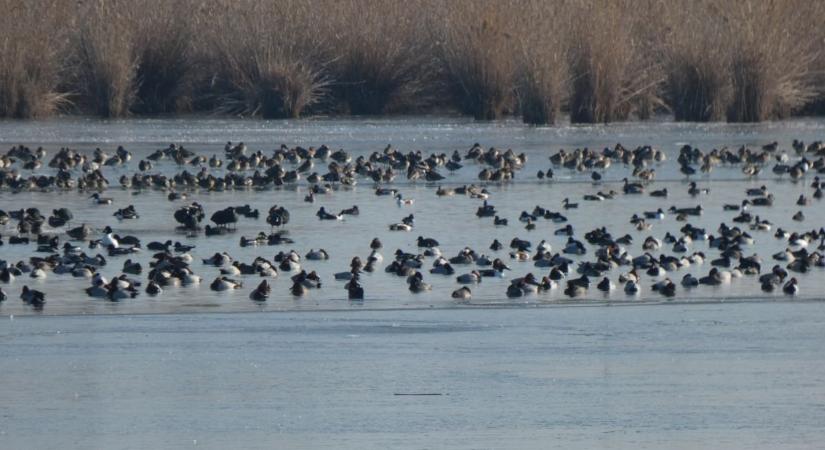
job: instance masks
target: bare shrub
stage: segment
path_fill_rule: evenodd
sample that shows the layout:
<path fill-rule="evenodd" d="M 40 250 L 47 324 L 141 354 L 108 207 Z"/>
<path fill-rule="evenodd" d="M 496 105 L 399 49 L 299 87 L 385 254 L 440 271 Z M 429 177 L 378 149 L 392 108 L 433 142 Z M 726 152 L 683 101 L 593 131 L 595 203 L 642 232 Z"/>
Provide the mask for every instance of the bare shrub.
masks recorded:
<path fill-rule="evenodd" d="M 194 29 L 199 11 L 191 0 L 168 0 L 160 2 L 149 0 L 138 0 L 130 6 L 144 11 L 136 19 L 135 45 L 138 64 L 136 69 L 135 80 L 137 87 L 135 103 L 132 109 L 137 113 L 169 113 L 191 111 L 193 91 L 199 67 L 192 44 L 198 39 Z"/>
<path fill-rule="evenodd" d="M 677 121 L 712 121 L 724 119 L 731 95 L 730 60 L 731 56 L 729 46 L 723 45 L 729 32 L 728 27 L 715 5 L 715 0 L 699 1 L 676 6 L 669 3 L 661 16 L 666 23 L 667 32 L 663 35 L 659 49 L 666 75 L 666 97 Z"/>
<path fill-rule="evenodd" d="M 517 95 L 523 121 L 532 124 L 554 124 L 569 92 L 570 78 L 568 63 L 568 45 L 566 38 L 569 21 L 569 10 L 563 8 L 560 2 L 548 2 L 540 0 L 522 2 L 521 21 L 516 36 L 519 47 L 518 56 Z M 539 28 L 547 31 L 544 33 L 536 33 Z"/>
<path fill-rule="evenodd" d="M 13 0 L 0 0 L 0 51 L 0 117 L 27 118 L 44 117 L 52 114 L 68 103 L 67 96 L 59 91 L 65 48 L 66 27 L 71 24 L 71 14 L 67 15 L 69 2 L 62 0 L 37 0 L 24 2 Z"/>
<path fill-rule="evenodd" d="M 489 120 L 499 118 L 512 103 L 515 80 L 514 68 L 516 43 L 510 30 L 515 28 L 519 2 L 473 1 L 455 1 L 445 2 L 441 21 L 439 53 L 445 68 L 453 94 L 461 111 L 478 119 Z"/>
<path fill-rule="evenodd" d="M 325 75 L 322 54 L 324 33 L 312 27 L 313 5 L 306 2 L 286 0 L 272 3 L 251 1 L 227 2 L 220 7 L 225 11 L 212 37 L 218 70 L 216 86 L 220 92 L 216 100 L 217 112 L 249 116 L 259 115 L 265 118 L 291 118 L 300 116 L 305 109 L 319 102 L 328 92 L 329 79 Z"/>
<path fill-rule="evenodd" d="M 75 67 L 75 86 L 80 96 L 82 107 L 104 117 L 118 117 L 127 115 L 133 103 L 137 89 L 136 78 L 136 70 L 138 66 L 138 55 L 136 54 L 133 10 L 127 0 L 96 0 L 84 5 L 80 13 L 76 38 L 74 59 Z"/>
<path fill-rule="evenodd" d="M 571 32 L 570 66 L 573 78 L 570 102 L 570 116 L 572 122 L 594 123 L 628 119 L 640 99 L 645 99 L 657 90 L 661 79 L 652 59 L 646 58 L 633 34 L 633 2 L 617 0 L 602 2 L 594 0 L 580 0 L 574 7 L 574 21 L 577 25 Z"/>
<path fill-rule="evenodd" d="M 432 2 L 420 1 L 391 0 L 379 1 L 346 0 L 332 2 L 327 10 L 331 19 L 327 29 L 333 30 L 329 51 L 332 62 L 329 66 L 333 83 L 333 93 L 343 104 L 344 110 L 352 114 L 379 114 L 398 111 L 418 110 L 431 102 L 438 87 L 438 66 L 433 54 L 433 37 L 429 31 L 429 25 L 432 20 Z"/>
<path fill-rule="evenodd" d="M 758 1 L 724 2 L 720 7 L 733 31 L 729 43 L 732 49 L 731 69 L 732 73 L 732 97 L 727 116 L 728 120 L 734 122 L 751 122 L 787 117 L 817 96 L 816 62 L 822 50 L 822 37 L 817 31 L 825 9 L 821 2 L 793 1 Z"/>

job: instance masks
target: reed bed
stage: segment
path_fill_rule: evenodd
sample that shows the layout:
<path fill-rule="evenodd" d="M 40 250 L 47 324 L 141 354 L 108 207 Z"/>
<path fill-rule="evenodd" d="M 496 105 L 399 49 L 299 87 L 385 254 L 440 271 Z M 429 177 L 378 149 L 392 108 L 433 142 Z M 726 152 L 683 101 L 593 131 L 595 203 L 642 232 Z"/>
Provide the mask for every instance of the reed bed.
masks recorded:
<path fill-rule="evenodd" d="M 23 118 L 33 118 L 51 115 L 67 104 L 67 95 L 59 89 L 64 68 L 62 55 L 68 50 L 65 40 L 71 22 L 60 13 L 68 8 L 69 3 L 64 0 L 34 0 L 30 2 L 21 2 L 14 0 L 0 0 L 0 8 L 3 12 L 0 16 L 0 117 Z"/>
<path fill-rule="evenodd" d="M 67 0 L 0 1 L 5 14 L 0 17 L 0 117 L 28 118 L 75 112 L 110 117 L 143 114 L 195 112 L 271 118 L 290 118 L 316 114 L 382 114 L 453 111 L 487 121 L 514 114 L 531 124 L 553 124 L 568 114 L 571 122 L 595 123 L 647 118 L 656 113 L 671 113 L 676 120 L 754 122 L 825 111 L 825 29 L 817 21 L 825 14 L 825 3 L 805 0 L 699 0 L 685 4 L 656 0 L 238 0 L 121 0 L 74 2 Z"/>
<path fill-rule="evenodd" d="M 571 82 L 571 75 L 567 64 L 569 56 L 568 34 L 571 18 L 565 9 L 560 7 L 560 2 L 546 2 L 542 0 L 533 0 L 525 7 L 534 12 L 522 22 L 517 38 L 518 46 L 516 67 L 518 71 L 517 76 L 516 91 L 520 112 L 524 122 L 538 125 L 555 123 L 562 108 L 566 106 Z M 533 30 L 545 28 L 547 33 L 537 33 Z"/>
<path fill-rule="evenodd" d="M 328 67 L 334 104 L 331 109 L 350 114 L 381 114 L 421 110 L 432 104 L 443 87 L 440 82 L 440 67 L 434 55 L 434 36 L 428 26 L 435 19 L 429 14 L 436 11 L 432 8 L 427 8 L 428 2 L 413 0 L 345 0 L 332 2 L 325 8 L 329 13 L 325 28 L 332 31 Z"/>
<path fill-rule="evenodd" d="M 167 0 L 160 2 L 144 0 L 145 13 L 136 24 L 137 30 L 135 36 L 137 63 L 134 79 L 136 84 L 135 102 L 130 111 L 140 114 L 190 112 L 193 108 L 193 95 L 202 69 L 194 43 L 199 39 L 198 30 L 208 24 L 204 19 L 206 11 L 198 9 L 190 11 L 191 2 L 187 0 Z M 187 20 L 180 20 L 179 13 L 187 10 L 190 15 Z"/>

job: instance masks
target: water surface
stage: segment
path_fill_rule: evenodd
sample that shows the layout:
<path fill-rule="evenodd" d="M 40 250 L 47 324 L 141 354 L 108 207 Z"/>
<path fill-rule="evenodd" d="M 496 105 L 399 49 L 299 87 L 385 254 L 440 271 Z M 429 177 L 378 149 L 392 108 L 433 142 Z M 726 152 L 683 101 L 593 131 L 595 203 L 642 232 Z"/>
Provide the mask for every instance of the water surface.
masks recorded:
<path fill-rule="evenodd" d="M 825 303 L 761 303 L 739 304 L 473 310 L 361 311 L 298 313 L 27 317 L 0 322 L 0 399 L 0 447 L 49 449 L 230 448 L 427 448 L 542 449 L 546 448 L 675 449 L 818 449 L 825 438 L 825 351 Z"/>
<path fill-rule="evenodd" d="M 117 303 L 86 297 L 87 280 L 51 274 L 45 282 L 21 278 L 4 287 L 12 299 L 0 305 L 2 314 L 31 314 L 17 298 L 24 283 L 47 293 L 46 314 L 324 309 L 347 309 L 455 307 L 449 293 L 458 287 L 453 278 L 427 275 L 434 288 L 430 293 L 410 295 L 403 280 L 379 270 L 363 277 L 367 300 L 354 304 L 347 301 L 343 283 L 333 281 L 332 274 L 346 270 L 353 255 L 366 258 L 372 237 L 383 240 L 385 260 L 397 249 L 416 252 L 415 239 L 419 235 L 438 239 L 445 256 L 452 256 L 466 246 L 507 260 L 513 270 L 508 279 L 487 279 L 474 290 L 473 305 L 553 304 L 567 300 L 560 290 L 511 301 L 503 297 L 510 278 L 543 271 L 527 263 L 510 262 L 506 251 L 495 253 L 487 249 L 494 238 L 507 243 L 515 236 L 535 243 L 545 238 L 558 252 L 567 238 L 552 233 L 563 225 L 540 220 L 536 231 L 528 232 L 515 220 L 519 213 L 539 205 L 558 212 L 565 197 L 579 202 L 581 208 L 565 212 L 578 235 L 604 225 L 616 237 L 630 232 L 637 240 L 627 249 L 634 255 L 641 254 L 643 237 L 676 234 L 683 224 L 670 215 L 647 232 L 636 232 L 628 221 L 632 214 L 661 208 L 702 205 L 707 212 L 689 222 L 714 234 L 720 223 L 729 222 L 735 214 L 722 211 L 722 204 L 741 202 L 746 188 L 768 184 L 779 200 L 774 207 L 755 210 L 757 215 L 791 231 L 804 231 L 825 226 L 825 210 L 819 202 L 803 209 L 792 202 L 802 193 L 810 196 L 809 180 L 796 183 L 774 177 L 768 168 L 754 179 L 746 179 L 738 167 L 720 167 L 698 180 L 711 194 L 692 198 L 674 160 L 679 148 L 687 143 L 703 149 L 761 145 L 778 140 L 785 151 L 794 137 L 809 142 L 825 136 L 825 121 L 817 119 L 746 125 L 651 122 L 587 126 L 529 127 L 513 121 L 483 123 L 448 116 L 380 119 L 327 119 L 284 121 L 252 121 L 210 118 L 102 120 L 70 118 L 33 122 L 0 122 L 0 144 L 43 145 L 52 156 L 62 145 L 88 152 L 98 147 L 110 152 L 122 144 L 135 155 L 129 166 L 103 169 L 113 185 L 105 195 L 114 197 L 114 205 L 100 207 L 89 202 L 87 192 L 0 193 L 0 210 L 36 206 L 46 213 L 56 206 L 69 206 L 79 220 L 100 230 L 110 224 L 120 235 L 136 235 L 145 242 L 172 239 L 195 245 L 193 269 L 209 283 L 218 273 L 217 269 L 200 264 L 199 260 L 221 250 L 248 264 L 258 255 L 270 259 L 280 250 L 296 249 L 302 255 L 311 249 L 325 248 L 331 256 L 329 261 L 303 263 L 305 268 L 319 272 L 326 285 L 301 300 L 288 295 L 289 281 L 275 280 L 271 300 L 261 304 L 250 301 L 247 294 L 260 280 L 256 277 L 243 277 L 244 289 L 228 293 L 213 293 L 206 285 L 168 290 L 156 298 L 145 296 Z M 297 185 L 268 191 L 194 192 L 189 197 L 205 205 L 207 216 L 222 207 L 249 204 L 265 213 L 274 203 L 289 208 L 293 218 L 287 229 L 296 243 L 292 246 L 239 248 L 239 238 L 271 230 L 264 220 L 241 219 L 236 233 L 221 237 L 192 237 L 176 232 L 172 213 L 184 203 L 166 201 L 164 192 L 123 190 L 117 187 L 118 176 L 136 171 L 137 162 L 153 151 L 174 142 L 206 156 L 221 154 L 225 141 L 246 142 L 251 149 L 268 153 L 282 145 L 325 145 L 349 151 L 354 157 L 381 150 L 389 143 L 402 151 L 463 152 L 475 142 L 526 153 L 529 162 L 512 183 L 486 185 L 501 216 L 511 219 L 509 227 L 494 227 L 490 219 L 477 219 L 473 214 L 481 202 L 465 197 L 436 198 L 433 185 L 400 181 L 394 184 L 416 204 L 400 209 L 389 197 L 375 197 L 373 183 L 365 182 L 321 196 L 311 205 L 303 202 L 308 186 L 304 180 Z M 614 146 L 617 141 L 629 147 L 647 143 L 666 152 L 671 159 L 654 167 L 658 176 L 649 189 L 669 188 L 671 195 L 665 200 L 645 196 L 619 196 L 616 200 L 594 203 L 581 201 L 582 195 L 620 189 L 620 179 L 630 174 L 630 168 L 615 164 L 605 174 L 606 183 L 591 185 L 588 174 L 556 168 L 554 182 L 538 182 L 534 173 L 551 167 L 548 156 L 562 148 Z M 681 291 L 676 301 L 780 300 L 782 293 L 765 296 L 752 278 L 726 286 Z M 645 278 L 640 295 L 629 297 L 620 292 L 607 296 L 595 291 L 577 302 L 618 302 L 663 301 L 649 290 L 653 280 Z M 770 255 L 785 249 L 787 242 L 772 237 L 772 232 L 751 231 L 757 241 L 751 250 L 763 256 L 765 270 L 771 266 Z M 803 299 L 821 299 L 825 281 L 820 270 L 800 277 Z M 318 221 L 314 214 L 321 205 L 334 212 L 358 204 L 363 214 L 338 222 Z M 440 184 L 454 186 L 475 182 L 480 166 L 470 163 Z M 2 257 L 10 262 L 28 258 L 35 248 L 31 246 L 3 246 Z M 417 218 L 411 233 L 390 233 L 386 226 L 411 213 Z M 142 217 L 137 220 L 119 222 L 111 216 L 116 209 L 133 203 Z M 685 273 L 706 274 L 710 267 L 707 263 L 670 274 L 677 282 Z M 116 257 L 102 271 L 108 277 L 119 274 L 125 257 Z M 182 169 L 169 161 L 158 163 L 154 170 L 170 175 Z M 719 253 L 698 241 L 688 251 L 703 251 L 712 259 Z M 789 218 L 801 208 L 808 217 L 800 224 Z M 151 251 L 132 257 L 147 267 Z M 614 281 L 620 273 L 616 269 L 609 274 Z M 460 274 L 473 268 L 456 266 Z M 589 254 L 575 260 L 592 259 L 592 247 Z M 36 173 L 53 173 L 45 167 Z M 320 162 L 315 169 L 326 171 Z M 432 258 L 423 267 L 428 271 Z"/>

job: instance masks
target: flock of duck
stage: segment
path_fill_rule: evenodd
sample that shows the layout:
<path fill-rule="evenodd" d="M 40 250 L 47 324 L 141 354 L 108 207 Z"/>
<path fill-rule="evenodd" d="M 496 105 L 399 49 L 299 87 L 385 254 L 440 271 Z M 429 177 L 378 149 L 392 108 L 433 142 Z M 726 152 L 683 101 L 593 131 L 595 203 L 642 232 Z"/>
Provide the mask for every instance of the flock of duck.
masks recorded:
<path fill-rule="evenodd" d="M 536 207 L 515 217 L 505 217 L 497 208 L 489 186 L 510 181 L 524 168 L 527 156 L 513 151 L 472 145 L 467 151 L 447 153 L 402 152 L 392 147 L 358 157 L 327 147 L 281 147 L 267 154 L 249 149 L 243 144 L 226 143 L 224 155 L 205 157 L 176 144 L 154 152 L 137 163 L 137 171 L 121 175 L 116 183 L 123 189 L 159 191 L 169 201 L 182 203 L 172 214 L 176 229 L 190 237 L 234 234 L 239 220 L 265 221 L 267 230 L 237 239 L 241 247 L 294 245 L 289 232 L 291 215 L 313 211 L 319 221 L 337 221 L 362 214 L 357 204 L 339 211 L 312 207 L 318 196 L 333 194 L 342 186 L 369 183 L 376 196 L 390 198 L 401 211 L 401 219 L 385 225 L 390 232 L 414 232 L 416 217 L 404 210 L 415 205 L 394 182 L 397 177 L 431 187 L 437 197 L 465 196 L 480 202 L 473 215 L 497 228 L 519 226 L 531 233 L 542 220 L 558 225 L 553 234 L 567 241 L 555 252 L 546 238 L 535 242 L 515 236 L 505 244 L 495 238 L 487 251 L 466 247 L 454 255 L 442 255 L 438 239 L 419 235 L 410 241 L 416 251 L 394 250 L 385 261 L 381 239 L 373 238 L 362 256 L 355 256 L 329 281 L 304 265 L 331 258 L 325 249 L 279 251 L 272 259 L 258 255 L 250 264 L 233 258 L 229 249 L 196 259 L 197 246 L 174 240 L 143 242 L 139 237 L 116 233 L 117 223 L 141 218 L 134 205 L 119 205 L 104 192 L 112 186 L 105 174 L 110 167 L 129 167 L 133 155 L 120 146 L 110 155 L 98 148 L 89 154 L 64 147 L 49 159 L 45 149 L 14 146 L 0 158 L 0 205 L 7 204 L 16 192 L 79 191 L 118 222 L 95 230 L 63 206 L 46 214 L 34 207 L 0 210 L 0 245 L 30 246 L 34 255 L 23 261 L 0 260 L 0 282 L 8 289 L 20 283 L 19 299 L 37 310 L 45 307 L 46 295 L 15 278 L 42 280 L 52 275 L 88 279 L 87 296 L 119 302 L 139 295 L 162 296 L 165 290 L 204 283 L 216 292 L 243 289 L 246 279 L 256 278 L 248 297 L 257 302 L 267 301 L 279 279 L 287 277 L 285 295 L 302 297 L 334 280 L 352 301 L 365 298 L 362 276 L 380 270 L 403 281 L 411 293 L 430 291 L 430 277 L 452 277 L 457 287 L 449 296 L 457 302 L 470 302 L 475 287 L 487 278 L 509 278 L 502 296 L 512 299 L 558 289 L 571 298 L 585 296 L 590 289 L 607 292 L 617 289 L 634 296 L 646 282 L 652 292 L 671 299 L 682 291 L 754 279 L 765 293 L 777 290 L 792 296 L 800 291 L 798 275 L 825 267 L 825 228 L 821 225 L 805 227 L 805 207 L 820 207 L 825 183 L 818 176 L 825 173 L 825 144 L 794 141 L 786 151 L 777 142 L 756 148 L 702 150 L 685 144 L 675 158 L 695 205 L 661 207 L 627 217 L 638 234 L 613 235 L 606 225 L 569 223 L 568 211 L 621 197 L 650 196 L 664 201 L 670 194 L 667 188 L 655 189 L 656 168 L 667 162 L 668 154 L 651 146 L 564 150 L 549 154 L 549 168 L 534 175 L 540 183 L 552 183 L 560 171 L 588 174 L 597 192 L 583 195 L 580 203 L 565 197 L 559 208 Z M 763 170 L 805 185 L 805 193 L 794 199 L 780 199 L 765 185 L 742 192 L 741 200 L 721 208 L 732 217 L 713 231 L 693 225 L 690 220 L 705 213 L 701 198 L 710 194 L 696 179 L 720 166 L 740 166 L 744 177 L 755 177 Z M 296 212 L 276 203 L 262 213 L 247 204 L 209 211 L 196 199 L 199 193 L 230 190 L 266 191 L 299 183 L 307 183 L 306 206 Z M 780 202 L 800 207 L 786 224 L 772 224 L 759 213 Z M 769 256 L 756 253 L 755 233 L 769 233 L 786 243 L 786 250 Z M 466 166 L 478 167 L 477 184 L 449 187 L 444 173 L 458 171 Z M 618 191 L 604 188 L 603 176 L 613 166 L 629 170 Z M 658 222 L 670 219 L 685 223 L 676 234 L 643 236 Z M 676 275 L 685 267 L 709 264 L 705 276 Z M 534 269 L 515 275 L 513 269 L 520 262 L 531 262 Z M 107 278 L 101 269 L 114 263 L 121 274 Z M 161 163 L 177 168 L 173 176 L 156 169 Z M 640 241 L 643 253 L 633 256 L 630 247 Z M 148 265 L 136 260 L 151 251 Z M 443 238 L 454 240 L 462 237 L 445 232 Z M 9 297 L 0 287 L 0 303 Z"/>

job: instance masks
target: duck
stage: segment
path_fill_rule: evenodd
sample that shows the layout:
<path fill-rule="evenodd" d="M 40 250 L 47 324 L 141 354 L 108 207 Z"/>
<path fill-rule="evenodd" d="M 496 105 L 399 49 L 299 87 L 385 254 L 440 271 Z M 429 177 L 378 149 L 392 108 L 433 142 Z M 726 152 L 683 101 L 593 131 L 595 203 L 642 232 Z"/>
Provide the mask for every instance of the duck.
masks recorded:
<path fill-rule="evenodd" d="M 128 286 L 122 286 L 119 282 L 118 284 L 115 280 L 107 286 L 107 294 L 106 298 L 112 301 L 117 301 L 130 298 L 133 298 L 137 296 L 137 291 L 134 286 L 129 283 Z"/>
<path fill-rule="evenodd" d="M 163 252 L 168 251 L 172 244 L 172 240 L 168 240 L 164 243 L 156 241 L 151 242 L 145 247 L 149 250 L 159 252 Z"/>
<path fill-rule="evenodd" d="M 258 301 L 266 301 L 269 296 L 271 292 L 271 287 L 266 280 L 262 280 L 260 284 L 249 294 L 251 300 Z"/>
<path fill-rule="evenodd" d="M 322 249 L 317 250 L 311 249 L 305 256 L 307 260 L 329 260 L 329 255 L 326 250 Z"/>
<path fill-rule="evenodd" d="M 662 220 L 665 218 L 665 214 L 661 207 L 659 208 L 655 211 L 645 211 L 643 214 L 646 219 L 653 219 Z"/>
<path fill-rule="evenodd" d="M 94 203 L 98 205 L 109 205 L 113 203 L 113 199 L 109 197 L 101 197 L 99 193 L 94 193 L 93 195 L 88 198 L 93 199 Z"/>
<path fill-rule="evenodd" d="M 567 236 L 569 237 L 574 235 L 574 229 L 571 224 L 567 224 L 567 225 L 554 231 L 554 235 L 561 236 Z"/>
<path fill-rule="evenodd" d="M 686 288 L 690 288 L 698 286 L 700 282 L 696 277 L 691 274 L 687 274 L 682 278 L 681 283 L 681 285 Z"/>
<path fill-rule="evenodd" d="M 764 184 L 758 188 L 750 188 L 746 189 L 746 195 L 752 197 L 759 197 L 766 196 L 768 192 L 767 188 Z"/>
<path fill-rule="evenodd" d="M 192 270 L 187 267 L 180 269 L 179 277 L 181 285 L 186 286 L 200 284 L 202 280 L 200 276 L 193 273 Z"/>
<path fill-rule="evenodd" d="M 652 290 L 661 294 L 667 297 L 671 297 L 675 296 L 676 289 L 676 285 L 668 278 L 667 278 L 656 283 L 652 286 Z"/>
<path fill-rule="evenodd" d="M 147 285 L 146 289 L 146 293 L 151 296 L 156 296 L 162 293 L 162 289 L 161 289 L 160 285 L 153 280 L 151 280 Z"/>
<path fill-rule="evenodd" d="M 700 278 L 698 283 L 705 285 L 718 286 L 723 284 L 725 278 L 719 270 L 715 267 L 710 270 L 708 275 Z"/>
<path fill-rule="evenodd" d="M 30 273 L 29 272 L 29 277 L 36 280 L 45 280 L 46 278 L 46 272 L 47 271 L 43 270 L 43 266 L 37 266 L 39 267 L 34 267 Z"/>
<path fill-rule="evenodd" d="M 608 292 L 614 289 L 615 289 L 615 285 L 612 283 L 608 277 L 604 277 L 597 285 L 597 289 L 604 292 Z"/>
<path fill-rule="evenodd" d="M 621 274 L 619 277 L 619 282 L 621 283 L 625 283 L 628 281 L 633 281 L 637 283 L 640 281 L 637 271 L 634 267 L 633 269 L 628 272 L 629 273 Z"/>
<path fill-rule="evenodd" d="M 238 281 L 229 278 L 225 276 L 218 276 L 210 285 L 210 289 L 218 292 L 222 291 L 238 289 L 242 288 L 242 283 Z"/>
<path fill-rule="evenodd" d="M 525 292 L 522 287 L 516 284 L 510 284 L 506 291 L 506 296 L 509 298 L 519 298 L 524 296 Z"/>
<path fill-rule="evenodd" d="M 623 192 L 626 194 L 640 194 L 644 192 L 644 186 L 640 183 L 630 183 L 628 178 L 623 178 L 624 185 L 623 186 Z"/>
<path fill-rule="evenodd" d="M 337 215 L 327 212 L 323 206 L 317 211 L 316 215 L 319 219 L 320 220 L 340 220 L 344 219 L 342 214 L 337 214 Z"/>
<path fill-rule="evenodd" d="M 130 220 L 139 218 L 139 216 L 134 206 L 135 205 L 130 205 L 126 208 L 123 208 L 116 211 L 113 216 L 119 220 Z"/>
<path fill-rule="evenodd" d="M 765 292 L 769 293 L 774 291 L 779 281 L 778 279 L 763 279 L 760 283 L 760 289 L 764 292 Z"/>
<path fill-rule="evenodd" d="M 430 270 L 430 274 L 446 275 L 450 276 L 454 274 L 455 270 L 450 263 L 442 258 L 439 263 L 438 259 L 434 264 L 434 265 Z"/>
<path fill-rule="evenodd" d="M 774 202 L 774 194 L 769 194 L 766 196 L 760 197 L 756 197 L 749 201 L 751 205 L 758 206 L 772 206 Z"/>
<path fill-rule="evenodd" d="M 688 191 L 688 195 L 695 196 L 703 194 L 709 194 L 709 189 L 705 188 L 698 188 L 696 182 L 690 182 Z"/>
<path fill-rule="evenodd" d="M 482 282 L 482 276 L 480 272 L 476 270 L 474 270 L 469 273 L 463 274 L 456 277 L 456 281 L 461 284 L 474 284 Z"/>
<path fill-rule="evenodd" d="M 483 277 L 494 277 L 501 278 L 505 276 L 505 271 L 511 270 L 500 258 L 496 258 L 492 263 L 492 268 L 486 269 L 481 269 L 477 271 Z"/>
<path fill-rule="evenodd" d="M 290 293 L 296 297 L 302 297 L 306 295 L 309 291 L 307 287 L 302 283 L 298 281 L 294 281 L 290 289 Z"/>
<path fill-rule="evenodd" d="M 582 242 L 576 240 L 571 237 L 568 237 L 568 240 L 562 252 L 566 254 L 583 255 L 586 253 L 586 249 Z"/>
<path fill-rule="evenodd" d="M 208 265 L 212 265 L 218 267 L 231 263 L 233 259 L 228 253 L 224 252 L 220 253 L 217 252 L 209 258 L 203 259 L 203 263 Z"/>
<path fill-rule="evenodd" d="M 748 199 L 742 200 L 741 204 L 724 204 L 723 206 L 723 210 L 726 211 L 741 211 L 739 210 L 745 211 L 750 203 L 751 202 Z"/>
<path fill-rule="evenodd" d="M 432 286 L 424 282 L 421 272 L 416 271 L 412 276 L 408 277 L 407 281 L 409 286 L 409 290 L 414 293 L 419 293 L 431 290 Z"/>
<path fill-rule="evenodd" d="M 578 203 L 571 203 L 569 202 L 569 198 L 565 198 L 562 203 L 563 203 L 563 208 L 566 209 L 574 209 L 578 208 Z"/>
<path fill-rule="evenodd" d="M 75 240 L 86 240 L 92 233 L 92 228 L 85 224 L 81 224 L 83 225 L 68 230 L 66 232 L 69 237 Z"/>
<path fill-rule="evenodd" d="M 93 280 L 92 286 L 85 290 L 88 296 L 95 298 L 104 298 L 108 297 L 109 291 L 107 285 L 103 281 L 99 280 Z"/>
<path fill-rule="evenodd" d="M 119 242 L 113 234 L 113 231 L 110 226 L 106 226 L 103 231 L 104 235 L 100 240 L 100 243 L 103 247 L 108 248 L 112 247 L 116 249 L 120 247 Z"/>
<path fill-rule="evenodd" d="M 642 248 L 647 251 L 655 251 L 660 249 L 661 245 L 661 241 L 657 239 L 652 236 L 648 236 L 643 243 Z"/>
<path fill-rule="evenodd" d="M 411 231 L 413 228 L 413 226 L 409 224 L 405 223 L 397 223 L 393 224 L 389 224 L 389 230 L 392 231 Z"/>
<path fill-rule="evenodd" d="M 580 284 L 574 283 L 570 280 L 567 284 L 563 292 L 566 295 L 572 298 L 578 297 L 586 294 L 587 290 L 587 287 Z"/>
<path fill-rule="evenodd" d="M 417 246 L 420 248 L 434 248 L 439 246 L 439 242 L 435 239 L 431 238 L 425 238 L 422 236 L 418 236 L 417 241 Z"/>
<path fill-rule="evenodd" d="M 628 280 L 625 284 L 624 288 L 624 292 L 629 295 L 634 295 L 638 293 L 639 292 L 639 288 L 637 284 L 633 281 L 632 280 Z"/>
<path fill-rule="evenodd" d="M 452 292 L 451 297 L 454 299 L 462 301 L 469 301 L 472 297 L 472 293 L 469 287 L 464 286 Z"/>
<path fill-rule="evenodd" d="M 46 300 L 45 294 L 42 292 L 37 290 L 31 289 L 28 286 L 24 285 L 22 289 L 20 297 L 23 302 L 37 309 L 42 309 L 43 305 L 45 304 Z"/>
<path fill-rule="evenodd" d="M 395 196 L 396 202 L 399 207 L 406 206 L 412 206 L 416 200 L 412 199 L 404 199 L 402 194 L 398 192 Z"/>
<path fill-rule="evenodd" d="M 798 282 L 796 278 L 791 278 L 783 287 L 783 292 L 788 295 L 793 295 L 791 296 L 798 294 L 799 291 Z"/>
<path fill-rule="evenodd" d="M 7 284 L 12 282 L 15 278 L 15 276 L 12 272 L 7 266 L 5 269 L 4 267 L 0 273 L 0 282 L 7 283 Z"/>

